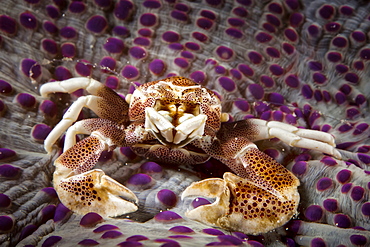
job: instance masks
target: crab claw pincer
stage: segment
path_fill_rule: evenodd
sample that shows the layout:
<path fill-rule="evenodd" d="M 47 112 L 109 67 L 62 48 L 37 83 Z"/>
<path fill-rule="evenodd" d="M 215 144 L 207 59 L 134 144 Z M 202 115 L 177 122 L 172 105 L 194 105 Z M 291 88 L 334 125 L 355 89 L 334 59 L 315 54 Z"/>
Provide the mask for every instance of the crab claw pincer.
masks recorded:
<path fill-rule="evenodd" d="M 291 187 L 286 190 L 283 197 L 279 197 L 262 188 L 255 186 L 252 182 L 228 172 L 224 174 L 223 179 L 217 178 L 206 179 L 201 181 L 192 183 L 182 194 L 182 198 L 193 196 L 202 196 L 216 199 L 213 203 L 200 206 L 189 211 L 185 214 L 189 218 L 215 227 L 219 227 L 233 231 L 240 231 L 245 233 L 254 235 L 267 232 L 283 225 L 288 221 L 296 214 L 299 201 L 299 194 L 296 186 Z"/>

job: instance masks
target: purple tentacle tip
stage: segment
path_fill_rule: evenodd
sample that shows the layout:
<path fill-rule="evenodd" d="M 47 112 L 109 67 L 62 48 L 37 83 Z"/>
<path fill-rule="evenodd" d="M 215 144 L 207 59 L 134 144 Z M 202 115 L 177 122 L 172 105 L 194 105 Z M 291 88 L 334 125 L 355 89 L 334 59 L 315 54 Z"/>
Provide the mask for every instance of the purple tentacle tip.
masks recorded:
<path fill-rule="evenodd" d="M 163 223 L 167 222 L 171 222 L 181 220 L 182 218 L 181 216 L 176 213 L 172 211 L 163 211 L 159 213 L 153 218 L 156 220 Z"/>
<path fill-rule="evenodd" d="M 83 216 L 81 220 L 80 221 L 80 225 L 86 227 L 93 227 L 100 223 L 104 221 L 102 217 L 98 214 L 93 212 L 90 212 Z"/>

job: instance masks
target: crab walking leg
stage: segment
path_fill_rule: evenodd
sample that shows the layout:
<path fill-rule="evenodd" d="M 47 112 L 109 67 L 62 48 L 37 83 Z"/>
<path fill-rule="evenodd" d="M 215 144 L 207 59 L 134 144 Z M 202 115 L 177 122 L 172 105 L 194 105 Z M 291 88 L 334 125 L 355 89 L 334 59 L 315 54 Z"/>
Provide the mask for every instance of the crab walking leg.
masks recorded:
<path fill-rule="evenodd" d="M 327 133 L 319 131 L 314 130 L 302 129 L 296 127 L 285 123 L 274 121 L 268 121 L 257 119 L 249 119 L 250 124 L 253 124 L 258 131 L 258 135 L 255 136 L 251 141 L 255 141 L 272 138 L 276 137 L 285 143 L 291 146 L 309 149 L 318 151 L 329 154 L 339 159 L 343 157 L 335 147 L 335 140 L 333 136 Z"/>
<path fill-rule="evenodd" d="M 86 107 L 90 109 L 95 112 L 97 111 L 99 107 L 97 103 L 100 99 L 100 97 L 92 95 L 84 96 L 77 99 L 70 107 L 63 116 L 62 120 L 56 125 L 46 138 L 44 142 L 44 147 L 47 152 L 50 153 L 52 149 L 52 146 L 65 131 L 76 121 L 83 107 Z"/>
<path fill-rule="evenodd" d="M 82 140 L 62 154 L 55 162 L 56 170 L 54 173 L 54 186 L 61 201 L 66 207 L 79 214 L 85 214 L 89 212 L 95 212 L 105 217 L 110 216 L 116 216 L 135 211 L 137 210 L 137 205 L 138 200 L 134 193 L 119 183 L 108 176 L 100 169 L 90 170 L 95 164 L 103 151 L 107 149 L 112 148 L 117 141 L 118 131 L 100 129 L 100 130 L 92 132 L 91 136 Z"/>
<path fill-rule="evenodd" d="M 70 107 L 64 115 L 62 119 L 45 140 L 44 145 L 46 151 L 50 152 L 52 146 L 56 141 L 64 132 L 64 131 L 76 121 L 83 107 L 89 108 L 101 118 L 108 119 L 117 123 L 128 123 L 128 103 L 112 90 L 99 82 L 89 78 L 79 77 L 81 78 L 74 78 L 63 81 L 60 81 L 47 83 L 41 86 L 40 91 L 41 95 L 45 97 L 49 94 L 57 92 L 70 93 L 82 88 L 89 92 L 91 95 L 79 97 Z"/>
<path fill-rule="evenodd" d="M 92 132 L 97 130 L 105 126 L 112 126 L 112 129 L 117 128 L 117 124 L 107 119 L 95 118 L 91 118 L 93 119 L 85 119 L 77 122 L 70 126 L 67 131 L 65 137 L 63 152 L 65 152 L 70 148 L 76 144 L 76 136 L 77 134 L 81 134 L 90 135 Z"/>

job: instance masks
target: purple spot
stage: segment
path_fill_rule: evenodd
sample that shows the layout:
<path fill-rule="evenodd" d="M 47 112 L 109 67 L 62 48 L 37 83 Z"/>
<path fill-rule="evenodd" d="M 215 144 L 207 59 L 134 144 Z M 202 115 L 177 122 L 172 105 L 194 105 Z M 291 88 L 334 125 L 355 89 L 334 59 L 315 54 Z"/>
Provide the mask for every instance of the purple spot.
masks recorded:
<path fill-rule="evenodd" d="M 108 87 L 112 89 L 117 89 L 119 86 L 119 79 L 115 76 L 108 76 L 105 81 L 105 85 Z"/>
<path fill-rule="evenodd" d="M 38 64 L 35 60 L 31 59 L 24 58 L 21 62 L 21 70 L 25 76 L 35 79 L 37 79 L 42 73 L 40 64 Z"/>
<path fill-rule="evenodd" d="M 173 43 L 169 45 L 169 48 L 175 50 L 183 50 L 184 48 L 182 44 L 178 43 Z"/>
<path fill-rule="evenodd" d="M 273 58 L 280 58 L 280 53 L 276 48 L 272 47 L 268 47 L 267 49 L 266 47 L 266 53 Z"/>
<path fill-rule="evenodd" d="M 121 73 L 121 75 L 127 79 L 132 80 L 134 80 L 139 77 L 139 73 L 138 69 L 134 66 L 130 65 L 126 65 L 122 70 Z"/>
<path fill-rule="evenodd" d="M 6 215 L 2 215 L 1 217 L 0 215 L 0 232 L 7 232 L 11 230 L 12 230 L 14 223 L 13 219 L 10 217 Z"/>
<path fill-rule="evenodd" d="M 313 24 L 311 25 L 307 28 L 307 30 L 309 35 L 313 37 L 318 37 L 321 31 L 319 27 L 317 25 Z"/>
<path fill-rule="evenodd" d="M 192 37 L 201 42 L 205 42 L 208 41 L 208 36 L 202 33 L 198 32 L 193 32 L 192 35 Z"/>
<path fill-rule="evenodd" d="M 239 27 L 243 26 L 245 23 L 246 22 L 242 19 L 236 18 L 228 18 L 227 21 L 230 26 Z"/>
<path fill-rule="evenodd" d="M 11 204 L 11 199 L 6 195 L 1 193 L 0 196 L 0 208 L 6 208 L 10 206 Z M 2 166 L 4 166 L 3 164 Z"/>
<path fill-rule="evenodd" d="M 198 18 L 196 22 L 197 26 L 200 28 L 204 29 L 208 31 L 209 30 L 213 27 L 214 22 L 212 20 L 205 18 Z"/>
<path fill-rule="evenodd" d="M 20 21 L 21 25 L 22 25 L 26 28 L 31 29 L 35 29 L 37 26 L 37 20 L 34 15 L 28 12 L 23 12 L 25 13 L 20 14 Z"/>
<path fill-rule="evenodd" d="M 102 222 L 103 220 L 103 219 L 99 214 L 92 212 L 86 214 L 81 218 L 80 223 L 80 225 L 84 227 L 93 227 L 97 225 L 97 224 Z"/>
<path fill-rule="evenodd" d="M 284 98 L 281 94 L 277 93 L 270 93 L 268 96 L 268 101 L 274 104 L 279 105 L 283 105 L 284 103 Z"/>
<path fill-rule="evenodd" d="M 206 79 L 206 74 L 202 71 L 196 71 L 189 75 L 190 79 L 191 79 L 195 82 L 200 84 L 204 84 L 204 83 Z"/>
<path fill-rule="evenodd" d="M 162 222 L 167 222 L 176 221 L 182 219 L 182 217 L 176 213 L 171 211 L 163 211 L 159 213 L 153 218 L 156 220 Z"/>
<path fill-rule="evenodd" d="M 364 63 L 361 61 L 357 61 L 353 62 L 353 68 L 357 70 L 363 70 L 365 67 Z"/>
<path fill-rule="evenodd" d="M 157 197 L 159 201 L 165 205 L 166 207 L 170 207 L 170 208 L 175 206 L 177 202 L 177 198 L 176 194 L 172 191 L 167 189 L 162 189 L 157 193 Z"/>
<path fill-rule="evenodd" d="M 245 76 L 250 77 L 254 75 L 254 73 L 253 69 L 248 66 L 249 65 L 243 64 L 239 64 L 238 67 L 239 71 L 241 71 Z"/>
<path fill-rule="evenodd" d="M 171 235 L 173 236 L 169 236 L 169 238 L 178 239 L 192 239 L 192 237 L 191 236 L 181 235 Z"/>
<path fill-rule="evenodd" d="M 242 79 L 242 75 L 239 70 L 235 69 L 232 69 L 228 72 L 230 72 L 230 75 L 238 80 Z"/>
<path fill-rule="evenodd" d="M 370 164 L 370 156 L 365 154 L 359 154 L 361 153 L 357 154 L 357 156 L 360 160 L 366 164 Z"/>
<path fill-rule="evenodd" d="M 13 91 L 13 89 L 11 85 L 7 82 L 3 80 L 0 80 L 0 93 L 6 95 L 10 95 Z"/>
<path fill-rule="evenodd" d="M 117 245 L 117 246 L 126 247 L 138 247 L 143 246 L 143 244 L 139 242 L 135 241 L 125 241 L 123 242 L 122 242 L 118 244 Z"/>
<path fill-rule="evenodd" d="M 347 183 L 343 185 L 341 189 L 341 193 L 345 194 L 349 192 L 352 187 L 352 183 Z"/>
<path fill-rule="evenodd" d="M 52 22 L 48 21 L 44 21 L 43 24 L 43 29 L 49 33 L 52 34 L 57 34 L 59 30 L 56 25 Z"/>
<path fill-rule="evenodd" d="M 284 73 L 284 69 L 279 65 L 277 64 L 274 64 L 270 65 L 269 69 L 272 74 L 276 76 L 280 76 Z"/>
<path fill-rule="evenodd" d="M 147 185 L 151 183 L 152 182 L 152 178 L 149 175 L 140 173 L 139 174 L 135 174 L 131 176 L 127 182 L 128 184 L 135 185 Z"/>
<path fill-rule="evenodd" d="M 351 235 L 350 238 L 351 243 L 358 246 L 365 246 L 367 242 L 368 242 L 366 237 L 362 235 L 358 235 L 354 234 L 355 235 Z"/>
<path fill-rule="evenodd" d="M 352 7 L 344 5 L 345 6 L 341 6 L 339 10 L 341 14 L 349 16 L 353 14 L 353 10 L 354 11 Z"/>
<path fill-rule="evenodd" d="M 313 92 L 310 86 L 306 84 L 304 85 L 303 86 L 301 90 L 302 95 L 307 99 L 311 99 L 313 95 Z"/>
<path fill-rule="evenodd" d="M 263 43 L 264 43 L 268 42 L 272 40 L 272 36 L 264 32 L 259 32 L 256 36 L 255 38 L 258 42 Z"/>
<path fill-rule="evenodd" d="M 342 37 L 336 37 L 332 40 L 332 44 L 340 48 L 343 48 L 347 46 L 348 42 L 346 38 Z"/>
<path fill-rule="evenodd" d="M 366 60 L 369 60 L 370 58 L 370 49 L 366 48 L 365 48 L 361 50 L 360 53 L 360 57 Z"/>
<path fill-rule="evenodd" d="M 289 55 L 293 54 L 295 51 L 295 47 L 292 45 L 288 43 L 285 43 L 284 41 L 282 48 L 283 46 L 283 50 Z"/>
<path fill-rule="evenodd" d="M 282 14 L 283 12 L 283 6 L 282 8 L 281 4 L 274 2 L 272 4 L 271 2 L 268 6 L 268 10 L 274 13 L 278 14 Z"/>
<path fill-rule="evenodd" d="M 29 94 L 25 93 L 20 93 L 16 96 L 16 100 L 18 104 L 19 104 L 24 108 L 28 109 L 33 108 L 36 104 L 36 98 L 33 96 Z"/>
<path fill-rule="evenodd" d="M 179 3 L 178 3 L 173 7 L 176 9 L 180 11 L 187 12 L 191 11 L 190 10 L 190 7 L 185 4 Z"/>
<path fill-rule="evenodd" d="M 134 39 L 133 43 L 140 46 L 145 46 L 147 47 L 151 45 L 151 43 L 150 39 L 149 39 L 145 37 L 138 37 Z"/>
<path fill-rule="evenodd" d="M 172 31 L 168 31 L 164 33 L 163 32 L 162 39 L 164 41 L 170 43 L 178 42 L 180 39 L 180 35 L 176 32 Z"/>
<path fill-rule="evenodd" d="M 345 80 L 351 83 L 356 84 L 359 82 L 359 76 L 357 74 L 353 73 L 347 73 L 345 76 Z"/>
<path fill-rule="evenodd" d="M 142 235 L 134 235 L 129 237 L 125 240 L 128 241 L 134 241 L 136 242 L 146 240 L 150 239 Z"/>
<path fill-rule="evenodd" d="M 165 64 L 162 60 L 158 59 L 154 59 L 149 65 L 149 69 L 151 73 L 158 76 L 163 74 L 164 73 L 166 69 L 166 65 Z"/>
<path fill-rule="evenodd" d="M 48 53 L 53 56 L 57 55 L 58 49 L 57 43 L 53 40 L 49 39 L 43 39 L 41 43 L 41 46 L 44 51 Z"/>
<path fill-rule="evenodd" d="M 323 205 L 324 209 L 330 212 L 334 212 L 338 210 L 338 201 L 335 199 L 327 199 L 323 201 Z"/>
<path fill-rule="evenodd" d="M 365 123 L 362 123 L 358 124 L 355 128 L 355 129 L 353 133 L 354 135 L 358 135 L 361 134 L 369 128 L 369 124 Z"/>
<path fill-rule="evenodd" d="M 226 74 L 227 71 L 225 67 L 223 66 L 216 66 L 215 68 L 215 72 L 218 74 L 222 75 Z"/>
<path fill-rule="evenodd" d="M 77 33 L 75 29 L 72 27 L 65 27 L 61 29 L 60 30 L 60 34 L 63 38 L 68 39 L 72 39 L 77 37 Z"/>
<path fill-rule="evenodd" d="M 162 6 L 160 2 L 155 0 L 147 0 L 143 2 L 143 6 L 147 8 L 157 9 L 161 7 Z"/>
<path fill-rule="evenodd" d="M 186 60 L 188 59 L 180 58 L 175 58 L 174 61 L 175 64 L 182 69 L 187 69 L 190 65 L 188 61 Z"/>
<path fill-rule="evenodd" d="M 227 61 L 233 58 L 234 56 L 234 51 L 231 49 L 227 47 L 223 46 L 220 46 L 216 48 L 215 52 L 218 57 L 222 60 Z"/>
<path fill-rule="evenodd" d="M 326 247 L 327 245 L 323 239 L 321 238 L 314 238 L 311 240 L 310 247 Z"/>
<path fill-rule="evenodd" d="M 76 56 L 76 48 L 75 44 L 71 43 L 65 43 L 61 45 L 61 53 L 63 57 L 72 58 Z"/>
<path fill-rule="evenodd" d="M 46 187 L 41 190 L 41 191 L 51 198 L 54 199 L 58 198 L 58 196 L 54 188 L 52 187 Z"/>
<path fill-rule="evenodd" d="M 296 75 L 290 74 L 292 75 L 287 76 L 285 80 L 285 82 L 289 87 L 296 88 L 298 87 L 300 83 L 297 75 Z"/>
<path fill-rule="evenodd" d="M 284 114 L 280 111 L 274 111 L 272 115 L 273 120 L 276 121 L 282 121 L 284 117 Z"/>
<path fill-rule="evenodd" d="M 229 92 L 231 92 L 235 90 L 236 88 L 235 82 L 231 79 L 227 77 L 221 77 L 218 79 L 218 83 L 222 86 L 221 87 L 224 89 Z"/>
<path fill-rule="evenodd" d="M 342 64 L 339 64 L 335 66 L 335 68 L 337 72 L 342 74 L 347 72 L 348 71 L 348 67 L 347 66 Z"/>
<path fill-rule="evenodd" d="M 363 204 L 361 208 L 361 211 L 363 215 L 369 217 L 370 215 L 370 202 L 367 202 Z"/>
<path fill-rule="evenodd" d="M 320 160 L 321 162 L 328 166 L 332 166 L 337 165 L 337 164 L 336 160 L 328 156 L 325 156 L 324 158 Z"/>
<path fill-rule="evenodd" d="M 351 222 L 350 218 L 346 215 L 342 214 L 338 214 L 334 216 L 334 223 L 337 227 L 344 228 L 349 228 L 351 226 Z"/>
<path fill-rule="evenodd" d="M 145 13 L 140 16 L 140 24 L 147 27 L 152 27 L 157 25 L 157 16 L 155 14 L 149 13 Z"/>
<path fill-rule="evenodd" d="M 199 44 L 198 44 L 194 42 L 186 42 L 185 45 L 186 48 L 193 51 L 199 51 L 201 49 Z"/>
<path fill-rule="evenodd" d="M 81 76 L 87 77 L 91 75 L 92 71 L 92 66 L 88 61 L 84 60 L 80 60 L 80 61 L 76 63 L 75 68 L 76 72 Z"/>
<path fill-rule="evenodd" d="M 350 195 L 351 197 L 354 201 L 358 201 L 362 199 L 364 196 L 365 191 L 364 188 L 363 188 L 359 186 L 354 186 L 356 187 L 353 187 Z"/>
<path fill-rule="evenodd" d="M 260 117 L 260 119 L 268 121 L 272 120 L 271 119 L 271 117 L 272 111 L 266 111 L 262 113 Z"/>
<path fill-rule="evenodd" d="M 367 101 L 365 96 L 361 94 L 360 94 L 356 96 L 355 101 L 356 105 L 361 106 Z"/>
<path fill-rule="evenodd" d="M 113 239 L 121 237 L 123 234 L 121 232 L 114 230 L 110 230 L 112 231 L 108 231 L 104 233 L 101 237 L 103 239 Z"/>
<path fill-rule="evenodd" d="M 188 59 L 193 60 L 194 58 L 194 54 L 192 52 L 186 51 L 182 51 L 181 54 L 182 57 Z"/>
<path fill-rule="evenodd" d="M 331 62 L 336 63 L 341 61 L 342 59 L 342 54 L 338 52 L 328 52 L 327 55 L 327 59 Z"/>
<path fill-rule="evenodd" d="M 292 42 L 296 42 L 298 38 L 298 35 L 294 29 L 288 28 L 284 31 L 284 33 L 285 37 Z"/>
<path fill-rule="evenodd" d="M 104 45 L 104 49 L 108 52 L 110 53 L 114 53 L 121 54 L 124 48 L 124 44 L 122 40 L 120 39 L 111 37 L 110 39 L 109 37 Z"/>
<path fill-rule="evenodd" d="M 340 31 L 338 30 L 342 27 L 341 26 L 339 23 L 335 22 L 330 22 L 332 23 L 328 23 L 325 25 L 325 29 L 329 32 L 335 32 Z"/>
<path fill-rule="evenodd" d="M 50 18 L 55 19 L 59 18 L 60 14 L 60 12 L 58 8 L 52 5 L 48 5 L 47 7 L 46 5 L 46 11 L 47 13 Z"/>
<path fill-rule="evenodd" d="M 14 35 L 17 31 L 17 25 L 16 20 L 12 18 L 9 16 L 4 15 L 0 15 L 0 30 L 7 34 L 12 35 Z"/>
<path fill-rule="evenodd" d="M 195 232 L 190 228 L 185 226 L 176 226 L 171 228 L 170 227 L 169 231 L 180 234 L 190 234 Z"/>
<path fill-rule="evenodd" d="M 232 10 L 233 14 L 234 14 L 240 17 L 244 18 L 248 16 L 248 12 L 245 8 L 241 7 L 236 7 Z"/>
<path fill-rule="evenodd" d="M 305 217 L 309 220 L 314 222 L 318 221 L 322 218 L 323 214 L 323 209 L 318 205 L 310 205 L 305 211 Z"/>
<path fill-rule="evenodd" d="M 309 68 L 313 71 L 322 71 L 323 68 L 322 63 L 315 61 L 310 61 L 308 64 Z"/>
<path fill-rule="evenodd" d="M 126 37 L 130 35 L 130 32 L 128 28 L 123 26 L 115 26 L 112 31 L 115 35 L 119 36 Z M 143 29 L 140 29 L 138 32 L 140 35 L 144 36 L 146 36 L 141 34 L 141 33 Z"/>
<path fill-rule="evenodd" d="M 303 22 L 304 16 L 300 13 L 292 13 L 290 16 L 289 21 L 291 26 L 297 28 L 295 27 L 299 27 Z"/>
<path fill-rule="evenodd" d="M 96 241 L 92 239 L 85 239 L 83 240 L 78 243 L 79 245 L 88 246 L 92 246 L 99 245 L 99 242 Z"/>
<path fill-rule="evenodd" d="M 364 42 L 366 41 L 366 37 L 365 33 L 364 33 L 361 31 L 355 31 L 353 32 L 352 32 L 351 36 L 354 41 L 360 42 Z"/>
<path fill-rule="evenodd" d="M 203 229 L 202 232 L 207 234 L 212 235 L 218 236 L 221 235 L 225 235 L 223 232 L 217 229 L 209 228 L 205 229 Z"/>
<path fill-rule="evenodd" d="M 276 28 L 272 25 L 269 23 L 264 23 L 262 26 L 265 30 L 271 33 L 275 33 L 276 32 Z"/>
<path fill-rule="evenodd" d="M 117 226 L 113 225 L 106 224 L 101 226 L 100 226 L 92 231 L 95 233 L 99 233 L 113 230 L 120 229 Z"/>
<path fill-rule="evenodd" d="M 53 219 L 55 214 L 56 208 L 56 206 L 54 205 L 49 205 L 45 207 L 44 207 L 41 212 L 42 217 L 41 220 L 42 224 L 46 223 L 48 220 Z"/>
<path fill-rule="evenodd" d="M 220 235 L 216 237 L 223 243 L 230 243 L 237 246 L 243 244 L 243 241 L 240 239 L 236 237 L 229 235 Z"/>
<path fill-rule="evenodd" d="M 209 204 L 211 204 L 207 199 L 201 198 L 197 198 L 192 201 L 192 205 L 194 208 L 198 208 L 197 207 Z"/>
<path fill-rule="evenodd" d="M 270 14 L 267 14 L 266 16 L 266 20 L 271 24 L 277 27 L 281 25 L 281 22 L 279 18 L 274 15 Z"/>
<path fill-rule="evenodd" d="M 123 21 L 128 20 L 131 16 L 134 6 L 132 2 L 128 0 L 120 0 L 115 6 L 114 10 L 114 14 L 116 18 Z"/>
<path fill-rule="evenodd" d="M 107 56 L 108 57 L 103 57 L 99 64 L 100 67 L 102 72 L 107 73 L 113 72 L 116 67 L 116 60 L 114 58 Z"/>
<path fill-rule="evenodd" d="M 84 12 L 86 8 L 86 6 L 83 2 L 79 2 L 75 1 L 76 2 L 71 2 L 68 8 L 68 10 L 72 13 L 79 14 Z"/>
<path fill-rule="evenodd" d="M 71 212 L 71 210 L 70 210 L 65 206 L 61 203 L 59 203 L 55 211 L 54 220 L 54 222 L 59 222 L 65 219 Z"/>
<path fill-rule="evenodd" d="M 265 87 L 270 88 L 274 86 L 275 84 L 275 82 L 271 77 L 264 75 L 260 77 L 260 81 Z"/>
<path fill-rule="evenodd" d="M 260 64 L 262 61 L 262 55 L 259 53 L 255 51 L 252 51 L 248 53 L 248 57 L 250 61 L 251 62 L 255 64 Z"/>
<path fill-rule="evenodd" d="M 250 92 L 255 99 L 259 100 L 263 99 L 264 95 L 264 90 L 262 86 L 258 84 L 250 84 L 248 87 L 249 92 Z"/>
<path fill-rule="evenodd" d="M 108 27 L 108 23 L 105 17 L 104 16 L 96 15 L 94 16 L 92 16 L 86 23 L 86 29 L 96 34 L 100 34 L 104 33 L 107 27 Z"/>
<path fill-rule="evenodd" d="M 58 236 L 52 236 L 48 237 L 42 244 L 41 247 L 51 247 L 53 246 L 61 240 L 62 240 L 62 237 Z"/>
<path fill-rule="evenodd" d="M 319 15 L 323 18 L 326 19 L 330 19 L 334 16 L 335 12 L 335 10 L 333 6 L 325 4 L 326 5 L 321 6 L 321 7 L 318 11 Z"/>
<path fill-rule="evenodd" d="M 143 59 L 147 57 L 147 52 L 144 48 L 136 46 L 129 48 L 129 52 L 130 56 L 136 59 Z"/>
<path fill-rule="evenodd" d="M 44 141 L 50 132 L 51 132 L 52 128 L 44 124 L 37 124 L 32 128 L 31 133 L 31 135 L 35 140 L 40 141 Z"/>
<path fill-rule="evenodd" d="M 360 111 L 356 108 L 352 107 L 346 110 L 346 117 L 349 119 L 354 119 L 360 115 Z"/>
<path fill-rule="evenodd" d="M 322 102 L 323 96 L 320 90 L 315 90 L 314 93 L 314 99 L 315 97 L 316 101 L 320 102 L 321 100 Z"/>
<path fill-rule="evenodd" d="M 37 230 L 38 227 L 35 225 L 31 224 L 29 225 L 28 225 L 23 228 L 19 237 L 19 240 L 21 240 L 32 234 L 35 230 Z"/>
<path fill-rule="evenodd" d="M 292 171 L 295 175 L 300 176 L 304 175 L 306 173 L 307 169 L 307 163 L 304 161 L 299 161 L 295 163 L 292 168 Z"/>

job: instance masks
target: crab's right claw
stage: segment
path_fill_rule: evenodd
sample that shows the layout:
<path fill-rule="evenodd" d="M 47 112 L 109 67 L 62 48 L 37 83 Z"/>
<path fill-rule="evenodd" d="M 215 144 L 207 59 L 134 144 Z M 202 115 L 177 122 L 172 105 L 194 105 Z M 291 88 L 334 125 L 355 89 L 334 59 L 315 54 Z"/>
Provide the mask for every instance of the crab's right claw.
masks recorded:
<path fill-rule="evenodd" d="M 136 211 L 138 200 L 135 194 L 130 190 L 105 174 L 102 170 L 98 169 L 88 171 L 90 167 L 94 166 L 101 153 L 104 148 L 104 144 L 94 135 L 84 139 L 62 154 L 55 162 L 56 169 L 54 176 L 53 182 L 59 198 L 66 207 L 79 214 L 85 214 L 89 212 L 95 212 L 104 217 L 112 217 Z"/>
<path fill-rule="evenodd" d="M 240 231 L 249 234 L 254 234 L 265 233 L 283 225 L 288 221 L 296 214 L 299 201 L 299 194 L 297 190 L 293 188 L 289 199 L 285 199 L 277 196 L 261 188 L 254 185 L 247 180 L 228 172 L 224 174 L 224 179 L 208 179 L 193 183 L 183 192 L 182 197 L 197 196 L 212 197 L 217 199 L 214 203 L 200 206 L 187 212 L 186 214 L 188 218 L 198 221 L 208 225 L 219 227 L 233 231 Z"/>

